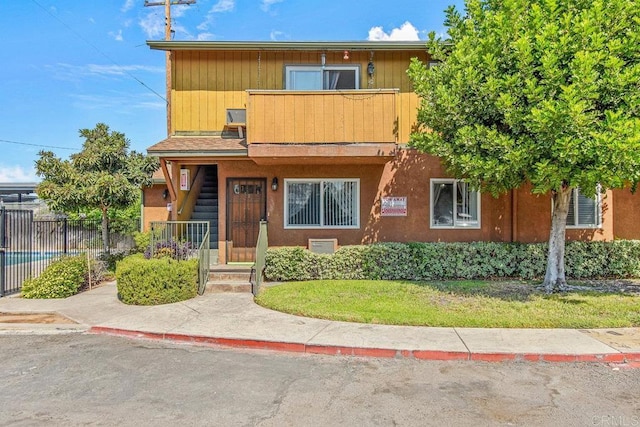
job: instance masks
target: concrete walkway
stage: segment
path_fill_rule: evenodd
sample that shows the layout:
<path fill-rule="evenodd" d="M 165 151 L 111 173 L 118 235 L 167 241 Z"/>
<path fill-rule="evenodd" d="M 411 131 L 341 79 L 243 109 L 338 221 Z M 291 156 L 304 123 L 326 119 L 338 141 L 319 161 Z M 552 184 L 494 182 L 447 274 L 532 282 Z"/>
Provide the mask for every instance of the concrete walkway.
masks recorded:
<path fill-rule="evenodd" d="M 361 324 L 306 318 L 280 313 L 255 305 L 251 294 L 229 293 L 209 293 L 181 303 L 147 307 L 126 305 L 117 300 L 115 283 L 110 283 L 69 298 L 53 300 L 31 300 L 15 297 L 0 298 L 0 313 L 57 313 L 74 320 L 77 324 L 48 324 L 0 323 L 0 334 L 33 334 L 78 332 L 115 335 L 190 343 L 322 354 L 332 354 L 380 357 L 402 357 L 436 360 L 471 360 L 494 361 L 514 360 L 533 361 L 626 363 L 632 365 L 640 364 L 640 328 L 580 330 L 562 329 L 515 329 L 441 328 Z"/>

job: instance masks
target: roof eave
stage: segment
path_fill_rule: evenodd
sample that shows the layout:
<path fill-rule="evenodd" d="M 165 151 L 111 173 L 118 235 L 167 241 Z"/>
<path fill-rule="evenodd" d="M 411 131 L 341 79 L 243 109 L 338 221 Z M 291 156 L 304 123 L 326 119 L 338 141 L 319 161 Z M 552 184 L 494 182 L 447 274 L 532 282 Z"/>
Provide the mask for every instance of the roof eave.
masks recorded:
<path fill-rule="evenodd" d="M 248 157 L 248 151 L 246 150 L 223 150 L 201 151 L 173 150 L 161 150 L 157 151 L 153 150 L 147 150 L 147 154 L 161 158 L 179 158 L 202 157 Z"/>
<path fill-rule="evenodd" d="M 304 42 L 288 41 L 284 42 L 262 41 L 168 41 L 162 40 L 156 41 L 150 40 L 146 43 L 151 49 L 176 51 L 179 50 L 228 50 L 243 51 L 270 50 L 274 51 L 293 50 L 315 51 L 334 50 L 366 50 L 370 51 L 383 50 L 426 50 L 426 41 L 318 41 Z"/>

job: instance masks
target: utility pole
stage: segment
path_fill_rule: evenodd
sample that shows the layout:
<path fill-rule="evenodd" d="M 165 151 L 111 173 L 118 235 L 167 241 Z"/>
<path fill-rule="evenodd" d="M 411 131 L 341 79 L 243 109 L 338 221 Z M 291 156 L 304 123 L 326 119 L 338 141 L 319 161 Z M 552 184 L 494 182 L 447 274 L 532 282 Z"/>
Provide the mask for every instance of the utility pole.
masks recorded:
<path fill-rule="evenodd" d="M 171 5 L 188 5 L 195 4 L 197 0 L 166 0 L 153 2 L 145 0 L 144 7 L 155 6 L 165 6 L 165 40 L 170 41 L 172 33 L 171 26 Z M 172 75 L 171 50 L 166 50 L 166 91 L 167 113 L 167 136 L 169 137 L 171 133 L 171 89 Z"/>

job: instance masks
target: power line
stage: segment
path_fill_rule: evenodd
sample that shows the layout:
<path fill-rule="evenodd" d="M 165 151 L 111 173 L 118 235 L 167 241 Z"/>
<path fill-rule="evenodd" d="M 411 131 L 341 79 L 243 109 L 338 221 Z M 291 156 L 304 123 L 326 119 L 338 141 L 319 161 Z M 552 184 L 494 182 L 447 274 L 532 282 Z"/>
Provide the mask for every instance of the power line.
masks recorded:
<path fill-rule="evenodd" d="M 97 52 L 105 58 L 116 66 L 120 67 L 122 66 L 102 51 L 95 45 L 88 40 L 62 20 L 42 5 L 36 0 L 32 0 L 33 4 L 34 3 L 70 31 L 77 37 L 91 47 Z M 129 72 L 126 69 L 122 68 L 122 71 L 137 82 L 160 98 L 166 103 L 167 99 L 147 85 L 145 83 Z"/>
<path fill-rule="evenodd" d="M 76 150 L 76 148 L 54 146 L 37 144 L 21 142 L 0 139 L 0 142 L 4 143 L 19 144 L 17 145 L 33 146 L 43 148 L 61 149 L 68 150 Z"/>

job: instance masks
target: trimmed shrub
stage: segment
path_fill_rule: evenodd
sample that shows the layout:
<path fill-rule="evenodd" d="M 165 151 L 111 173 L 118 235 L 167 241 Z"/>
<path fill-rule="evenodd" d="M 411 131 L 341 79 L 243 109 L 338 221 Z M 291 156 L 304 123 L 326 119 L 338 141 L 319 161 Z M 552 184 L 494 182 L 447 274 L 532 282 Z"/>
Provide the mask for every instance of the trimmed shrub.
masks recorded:
<path fill-rule="evenodd" d="M 97 258 L 104 263 L 108 271 L 113 272 L 115 271 L 117 263 L 123 259 L 130 254 L 130 251 L 120 251 L 117 250 L 109 252 L 102 252 Z"/>
<path fill-rule="evenodd" d="M 547 243 L 530 244 L 489 242 L 455 243 L 414 242 L 410 243 L 381 243 L 359 246 L 344 246 L 331 255 L 315 254 L 301 247 L 289 247 L 268 249 L 266 260 L 265 276 L 268 280 L 281 281 L 327 279 L 334 279 L 434 280 L 513 278 L 530 280 L 544 277 L 547 259 Z M 565 258 L 567 277 L 576 279 L 595 278 L 619 278 L 640 277 L 640 241 L 621 241 L 607 242 L 567 242 Z"/>
<path fill-rule="evenodd" d="M 147 259 L 141 254 L 137 254 L 125 258 L 117 264 L 116 275 L 118 294 L 123 303 L 137 305 L 154 305 L 171 303 L 190 299 L 196 296 L 198 285 L 198 259 L 192 259 L 180 261 L 168 257 Z"/>
<path fill-rule="evenodd" d="M 150 247 L 144 252 L 144 256 L 146 259 L 155 258 L 163 258 L 168 257 L 177 260 L 186 260 L 192 257 L 195 251 L 191 242 L 175 241 L 177 240 L 169 239 L 156 242 L 155 245 L 154 250 Z"/>
<path fill-rule="evenodd" d="M 135 231 L 132 236 L 136 246 L 132 249 L 132 253 L 143 253 L 149 249 L 151 242 L 151 231 L 147 231 L 143 232 Z"/>
<path fill-rule="evenodd" d="M 22 296 L 25 298 L 65 298 L 76 294 L 88 286 L 89 280 L 89 271 L 86 254 L 76 256 L 67 256 L 53 262 L 37 277 L 24 281 L 22 288 Z M 92 283 L 96 283 L 100 281 L 104 272 L 104 266 L 99 262 L 91 259 L 91 279 Z"/>

